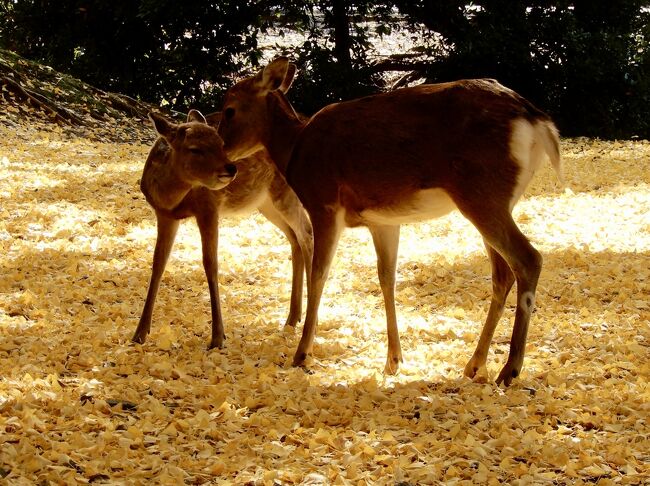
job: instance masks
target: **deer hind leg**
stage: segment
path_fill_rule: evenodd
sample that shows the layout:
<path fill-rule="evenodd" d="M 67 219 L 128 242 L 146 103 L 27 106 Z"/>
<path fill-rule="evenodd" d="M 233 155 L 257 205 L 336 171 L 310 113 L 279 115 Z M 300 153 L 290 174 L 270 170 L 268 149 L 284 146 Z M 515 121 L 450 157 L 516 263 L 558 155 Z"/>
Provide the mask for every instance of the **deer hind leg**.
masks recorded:
<path fill-rule="evenodd" d="M 211 327 L 211 338 L 208 349 L 219 348 L 223 348 L 225 336 L 218 284 L 218 214 L 216 210 L 210 211 L 197 215 L 196 219 L 200 232 L 202 244 L 202 257 L 204 269 L 208 283 L 211 307 L 212 326 Z"/>
<path fill-rule="evenodd" d="M 311 272 L 312 242 L 311 226 L 296 197 L 293 205 L 282 204 L 278 201 L 266 201 L 259 209 L 262 214 L 285 234 L 291 246 L 292 262 L 292 285 L 290 309 L 285 326 L 294 327 L 301 320 L 304 277 L 306 267 L 308 281 Z"/>
<path fill-rule="evenodd" d="M 377 255 L 378 275 L 385 305 L 387 324 L 388 346 L 388 354 L 384 373 L 392 375 L 397 373 L 400 363 L 403 361 L 397 323 L 395 304 L 395 286 L 397 259 L 400 231 L 400 225 L 394 226 L 369 226 Z"/>
<path fill-rule="evenodd" d="M 514 325 L 510 343 L 510 352 L 507 360 L 496 380 L 497 384 L 503 383 L 507 386 L 520 374 L 523 362 L 527 335 L 530 318 L 533 310 L 536 288 L 542 265 L 542 257 L 517 227 L 509 211 L 496 208 L 487 208 L 483 207 L 478 213 L 461 207 L 461 210 L 478 228 L 488 245 L 498 252 L 507 263 L 515 277 L 517 284 L 517 302 Z"/>
<path fill-rule="evenodd" d="M 515 281 L 515 277 L 510 268 L 506 262 L 497 251 L 484 241 L 485 245 L 492 267 L 492 296 L 489 311 L 476 348 L 472 357 L 467 364 L 464 371 L 465 376 L 471 378 L 475 377 L 479 369 L 483 368 L 486 364 L 489 347 L 491 343 L 495 329 L 501 317 L 502 317 L 506 299 Z"/>
<path fill-rule="evenodd" d="M 293 359 L 293 366 L 304 366 L 307 355 L 312 352 L 318 317 L 318 311 L 324 287 L 344 224 L 343 219 L 343 213 L 337 213 L 326 210 L 315 212 L 309 212 L 314 234 L 314 248 L 311 275 L 311 283 L 308 288 L 308 296 L 307 309 L 302 336 Z"/>
<path fill-rule="evenodd" d="M 131 341 L 138 343 L 143 344 L 150 331 L 154 305 L 164 271 L 173 246 L 175 238 L 179 225 L 179 221 L 157 212 L 157 237 L 153 257 L 152 272 L 146 299 L 140 320 Z"/>

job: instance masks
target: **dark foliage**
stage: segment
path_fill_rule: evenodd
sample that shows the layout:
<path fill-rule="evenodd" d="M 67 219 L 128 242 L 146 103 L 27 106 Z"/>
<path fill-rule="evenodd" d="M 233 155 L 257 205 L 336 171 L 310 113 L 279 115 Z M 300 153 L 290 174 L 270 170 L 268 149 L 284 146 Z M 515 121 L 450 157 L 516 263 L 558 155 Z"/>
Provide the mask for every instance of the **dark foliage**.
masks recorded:
<path fill-rule="evenodd" d="M 0 46 L 74 75 L 99 87 L 186 111 L 189 106 L 209 109 L 219 105 L 222 92 L 239 76 L 259 67 L 262 52 L 257 39 L 271 28 L 302 32 L 305 40 L 283 51 L 299 63 L 301 73 L 291 95 L 298 108 L 309 114 L 328 103 L 384 90 L 383 69 L 417 69 L 423 77 L 435 82 L 466 77 L 492 77 L 517 90 L 554 116 L 564 134 L 607 137 L 650 136 L 650 117 L 646 116 L 650 100 L 650 55 L 648 51 L 650 2 L 640 0 L 596 1 L 496 0 L 395 0 L 391 1 L 295 0 L 279 1 L 212 0 L 204 2 L 181 2 L 163 0 L 0 0 Z M 378 65 L 372 55 L 372 41 L 378 33 L 397 29 L 418 30 L 423 42 L 415 48 L 416 62 L 406 63 L 400 56 Z"/>
<path fill-rule="evenodd" d="M 405 0 L 396 2 L 412 23 L 421 22 L 432 32 L 440 32 L 448 45 L 453 46 L 448 55 L 430 64 L 425 73 L 431 81 L 439 81 L 469 77 L 492 77 L 513 88 L 545 109 L 555 117 L 564 134 L 609 137 L 650 136 L 650 120 L 643 113 L 647 110 L 650 87 L 647 76 L 650 59 L 647 44 L 649 39 L 648 20 L 650 3 L 646 1 L 624 0 L 615 2 L 582 0 L 551 2 L 544 0 L 513 2 L 507 0 L 415 2 Z"/>
<path fill-rule="evenodd" d="M 256 2 L 227 1 L 183 2 L 163 0 L 0 0 L 0 41 L 3 47 L 13 50 L 26 57 L 50 64 L 57 69 L 75 75 L 96 86 L 152 101 L 169 103 L 173 108 L 182 109 L 188 104 L 200 103 L 214 91 L 221 91 L 230 84 L 229 74 L 242 69 L 253 61 L 258 53 L 256 49 L 256 30 L 248 27 L 257 23 L 261 12 Z"/>

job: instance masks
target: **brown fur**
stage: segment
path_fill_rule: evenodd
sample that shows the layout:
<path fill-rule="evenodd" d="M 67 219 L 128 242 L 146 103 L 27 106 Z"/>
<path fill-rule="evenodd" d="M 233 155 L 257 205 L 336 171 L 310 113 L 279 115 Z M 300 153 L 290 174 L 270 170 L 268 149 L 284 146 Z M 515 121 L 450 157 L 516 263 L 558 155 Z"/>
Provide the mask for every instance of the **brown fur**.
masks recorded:
<path fill-rule="evenodd" d="M 304 270 L 310 273 L 312 247 L 311 226 L 297 198 L 264 151 L 260 151 L 243 160 L 237 161 L 237 175 L 231 183 L 218 190 L 185 182 L 182 168 L 172 168 L 174 157 L 178 157 L 178 150 L 165 137 L 160 137 L 154 144 L 146 161 L 141 181 L 141 188 L 147 200 L 156 212 L 158 227 L 158 236 L 155 249 L 151 281 L 142 316 L 133 338 L 135 342 L 143 343 L 150 330 L 153 308 L 161 277 L 173 243 L 179 220 L 195 216 L 201 234 L 203 249 L 203 260 L 210 291 L 212 314 L 212 335 L 209 347 L 222 347 L 225 338 L 218 294 L 217 270 L 218 222 L 220 217 L 232 214 L 245 214 L 257 209 L 286 234 L 292 248 L 293 279 L 291 309 L 285 325 L 294 326 L 300 320 Z M 208 115 L 207 122 L 213 126 L 202 125 L 216 134 L 220 113 Z M 190 116 L 198 116 L 194 111 Z"/>
<path fill-rule="evenodd" d="M 533 127 L 544 126 L 546 130 L 531 129 L 530 152 L 541 143 L 556 168 L 560 168 L 557 132 L 549 117 L 516 93 L 493 80 L 468 80 L 407 88 L 327 106 L 305 123 L 298 118 L 279 86 L 285 85 L 289 73 L 286 59 L 280 58 L 270 64 L 256 76 L 239 82 L 227 94 L 224 107 L 232 115 L 218 127 L 227 154 L 234 159 L 260 147 L 266 147 L 309 213 L 314 229 L 314 257 L 311 287 L 303 335 L 294 359 L 294 365 L 302 365 L 313 344 L 320 298 L 342 227 L 364 225 L 370 228 L 378 255 L 378 271 L 386 306 L 389 347 L 386 371 L 395 372 L 402 358 L 394 307 L 395 271 L 400 222 L 412 216 L 414 221 L 436 214 L 436 206 L 445 208 L 449 199 L 482 233 L 493 265 L 494 298 L 478 347 L 465 372 L 472 377 L 484 365 L 494 329 L 503 309 L 503 302 L 514 281 L 518 284 L 518 299 L 532 302 L 541 266 L 541 256 L 518 230 L 510 214 L 517 185 L 522 172 L 511 148 L 516 120 L 525 120 Z M 531 306 L 518 305 L 509 359 L 497 379 L 507 385 L 520 373 Z M 430 202 L 439 204 L 431 208 L 421 206 Z"/>

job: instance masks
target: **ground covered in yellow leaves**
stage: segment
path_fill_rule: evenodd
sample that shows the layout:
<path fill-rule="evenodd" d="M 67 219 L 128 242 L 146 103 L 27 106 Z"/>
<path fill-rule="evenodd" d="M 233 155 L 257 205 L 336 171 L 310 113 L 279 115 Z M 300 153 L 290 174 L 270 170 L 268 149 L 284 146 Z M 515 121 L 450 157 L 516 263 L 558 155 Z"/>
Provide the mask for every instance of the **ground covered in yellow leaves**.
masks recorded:
<path fill-rule="evenodd" d="M 518 223 L 545 257 L 522 376 L 506 391 L 492 383 L 506 357 L 513 314 L 512 297 L 491 349 L 488 383 L 475 383 L 461 376 L 475 345 L 490 300 L 489 266 L 477 232 L 456 213 L 442 219 L 403 228 L 398 271 L 398 318 L 406 362 L 397 377 L 382 376 L 386 353 L 385 322 L 372 245 L 365 229 L 346 230 L 324 295 L 311 375 L 289 365 L 300 334 L 283 331 L 290 291 L 290 249 L 282 234 L 260 216 L 222 221 L 220 245 L 220 281 L 227 338 L 225 350 L 206 351 L 210 326 L 209 299 L 201 263 L 199 236 L 193 222 L 183 223 L 157 302 L 151 336 L 143 346 L 130 343 L 146 295 L 156 222 L 137 186 L 148 145 L 103 143 L 23 126 L 0 127 L 0 480 L 10 484 L 325 484 L 639 484 L 650 481 L 650 143 L 565 140 L 562 146 L 569 191 L 560 189 L 549 166 L 542 169 L 515 212 Z"/>

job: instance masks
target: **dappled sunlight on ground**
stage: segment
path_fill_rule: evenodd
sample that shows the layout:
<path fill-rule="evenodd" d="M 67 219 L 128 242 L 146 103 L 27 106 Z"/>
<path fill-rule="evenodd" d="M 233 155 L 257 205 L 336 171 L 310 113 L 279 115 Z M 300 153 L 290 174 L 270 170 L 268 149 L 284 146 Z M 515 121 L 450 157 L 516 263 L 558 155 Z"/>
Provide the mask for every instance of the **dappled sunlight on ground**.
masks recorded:
<path fill-rule="evenodd" d="M 281 329 L 290 305 L 290 247 L 281 233 L 260 216 L 223 221 L 220 233 L 219 276 L 227 340 L 224 350 L 209 350 L 210 310 L 198 232 L 192 221 L 182 224 L 157 300 L 151 334 L 144 346 L 130 343 L 146 294 L 155 235 L 155 217 L 139 191 L 138 182 L 148 146 L 70 140 L 47 132 L 16 132 L 0 126 L 0 476 L 12 484 L 83 482 L 188 484 L 367 484 L 500 483 L 573 484 L 584 482 L 639 484 L 650 480 L 650 274 L 650 143 L 569 140 L 562 143 L 568 189 L 561 189 L 552 170 L 544 166 L 514 212 L 519 225 L 545 257 L 522 375 L 504 392 L 492 383 L 507 356 L 514 306 L 512 294 L 489 355 L 487 384 L 463 379 L 462 372 L 475 347 L 490 299 L 489 265 L 478 232 L 458 214 L 402 229 L 398 270 L 397 309 L 405 363 L 395 378 L 382 375 L 387 349 L 384 312 L 370 236 L 363 228 L 345 231 L 324 294 L 310 375 L 289 365 L 301 332 Z"/>

